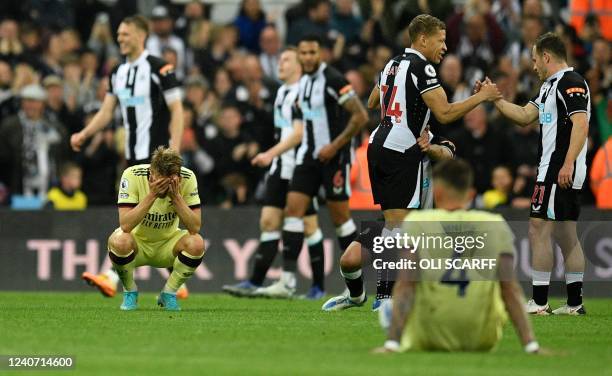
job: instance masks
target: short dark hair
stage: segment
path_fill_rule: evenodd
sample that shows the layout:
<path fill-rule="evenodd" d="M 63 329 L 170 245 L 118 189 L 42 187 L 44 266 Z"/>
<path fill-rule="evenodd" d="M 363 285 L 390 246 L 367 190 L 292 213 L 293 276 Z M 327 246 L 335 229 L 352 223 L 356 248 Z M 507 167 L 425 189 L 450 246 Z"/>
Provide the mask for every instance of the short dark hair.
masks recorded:
<path fill-rule="evenodd" d="M 465 160 L 459 159 L 451 159 L 438 162 L 433 170 L 433 179 L 440 181 L 448 187 L 454 190 L 458 193 L 465 193 L 473 186 L 474 174 L 472 168 Z"/>
<path fill-rule="evenodd" d="M 63 163 L 60 167 L 59 172 L 61 177 L 65 176 L 71 171 L 77 169 L 81 171 L 83 171 L 82 170 L 81 166 L 76 163 L 71 161 L 68 161 Z"/>
<path fill-rule="evenodd" d="M 535 43 L 535 48 L 537 55 L 542 55 L 545 51 L 565 61 L 567 59 L 567 55 L 565 46 L 561 38 L 555 33 L 548 32 L 538 37 Z"/>
<path fill-rule="evenodd" d="M 322 39 L 319 35 L 315 34 L 307 34 L 300 38 L 298 44 L 304 42 L 315 42 L 320 46 L 322 46 Z"/>
<path fill-rule="evenodd" d="M 131 24 L 135 26 L 137 28 L 143 31 L 148 35 L 149 33 L 149 26 L 147 18 L 141 15 L 133 15 L 135 16 L 130 16 L 123 19 L 121 23 Z"/>
<path fill-rule="evenodd" d="M 426 14 L 420 14 L 413 19 L 410 23 L 408 27 L 411 43 L 413 43 L 419 35 L 424 34 L 427 36 L 429 36 L 441 30 L 446 30 L 446 26 L 444 22 L 437 18 L 433 16 Z"/>

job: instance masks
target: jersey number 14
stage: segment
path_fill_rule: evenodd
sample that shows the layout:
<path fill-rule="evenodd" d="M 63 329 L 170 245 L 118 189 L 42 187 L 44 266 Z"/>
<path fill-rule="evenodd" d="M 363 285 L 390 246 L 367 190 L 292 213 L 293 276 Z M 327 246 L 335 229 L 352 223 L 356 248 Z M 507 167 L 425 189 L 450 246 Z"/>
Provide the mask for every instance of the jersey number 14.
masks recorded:
<path fill-rule="evenodd" d="M 382 109 L 381 114 L 381 118 L 387 117 L 395 117 L 395 121 L 400 124 L 401 118 L 403 112 L 401 110 L 400 103 L 395 101 L 396 94 L 397 90 L 397 86 L 393 86 L 392 89 L 389 101 L 388 100 L 389 105 L 385 107 L 385 102 L 386 96 L 390 86 L 386 85 L 381 86 L 383 100 L 381 105 Z"/>

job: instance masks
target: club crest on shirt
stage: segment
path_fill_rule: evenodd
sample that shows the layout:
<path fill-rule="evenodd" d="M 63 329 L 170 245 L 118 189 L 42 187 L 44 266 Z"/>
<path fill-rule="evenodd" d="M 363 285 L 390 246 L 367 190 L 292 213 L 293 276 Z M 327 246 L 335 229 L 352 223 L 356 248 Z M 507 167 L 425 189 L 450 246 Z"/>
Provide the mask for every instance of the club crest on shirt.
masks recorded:
<path fill-rule="evenodd" d="M 126 191 L 128 188 L 129 184 L 127 179 L 126 178 L 122 178 L 120 184 L 120 188 L 122 191 Z"/>

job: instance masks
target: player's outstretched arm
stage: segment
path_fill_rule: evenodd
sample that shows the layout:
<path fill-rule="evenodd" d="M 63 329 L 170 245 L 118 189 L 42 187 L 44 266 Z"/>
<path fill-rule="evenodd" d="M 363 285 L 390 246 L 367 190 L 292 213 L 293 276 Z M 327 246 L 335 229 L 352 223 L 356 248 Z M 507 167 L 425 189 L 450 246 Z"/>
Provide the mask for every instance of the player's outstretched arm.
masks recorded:
<path fill-rule="evenodd" d="M 107 93 L 100 109 L 94 116 L 90 122 L 83 130 L 72 135 L 70 140 L 71 146 L 74 151 L 80 151 L 81 147 L 86 140 L 97 132 L 105 127 L 112 119 L 113 114 L 117 101 L 116 96 Z"/>
<path fill-rule="evenodd" d="M 444 124 L 450 123 L 462 117 L 484 101 L 493 101 L 501 98 L 501 94 L 495 84 L 484 84 L 477 93 L 462 101 L 450 103 L 444 90 L 440 87 L 428 91 L 422 94 L 423 100 L 433 113 L 438 121 Z"/>
<path fill-rule="evenodd" d="M 300 119 L 293 122 L 293 132 L 287 137 L 266 151 L 258 154 L 251 161 L 252 164 L 260 167 L 265 167 L 269 165 L 276 156 L 278 156 L 300 144 L 303 134 L 303 123 Z"/>
<path fill-rule="evenodd" d="M 170 140 L 169 147 L 174 150 L 180 153 L 180 149 L 184 127 L 183 120 L 183 109 L 182 104 L 180 100 L 176 100 L 168 105 L 171 116 L 169 127 L 170 136 Z"/>
<path fill-rule="evenodd" d="M 380 105 L 380 89 L 377 83 L 372 90 L 368 99 L 367 106 L 370 109 L 374 109 L 379 107 Z"/>
<path fill-rule="evenodd" d="M 539 350 L 539 346 L 536 341 L 532 328 L 525 309 L 525 302 L 521 288 L 516 280 L 513 268 L 513 256 L 509 254 L 501 254 L 499 260 L 499 275 L 501 290 L 501 295 L 508 313 L 519 338 L 526 352 L 534 353 Z"/>
<path fill-rule="evenodd" d="M 329 144 L 324 146 L 319 153 L 319 158 L 322 162 L 326 162 L 333 158 L 339 150 L 351 140 L 365 125 L 368 120 L 368 115 L 363 105 L 357 96 L 354 96 L 345 101 L 342 107 L 351 114 L 347 125 L 343 131 Z"/>
<path fill-rule="evenodd" d="M 538 119 L 539 112 L 537 107 L 533 104 L 529 103 L 522 107 L 502 99 L 493 102 L 498 110 L 498 111 L 521 127 L 524 127 L 529 125 Z"/>

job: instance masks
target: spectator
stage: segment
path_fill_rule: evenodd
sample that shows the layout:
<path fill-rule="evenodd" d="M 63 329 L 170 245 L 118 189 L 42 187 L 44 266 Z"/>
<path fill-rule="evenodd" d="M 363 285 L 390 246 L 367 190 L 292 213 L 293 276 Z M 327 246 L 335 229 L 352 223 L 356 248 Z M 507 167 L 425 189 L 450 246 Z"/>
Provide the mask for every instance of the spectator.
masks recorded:
<path fill-rule="evenodd" d="M 225 68 L 221 68 L 216 70 L 214 78 L 214 90 L 217 96 L 221 101 L 225 100 L 233 88 L 234 84 L 228 70 L 224 69 Z"/>
<path fill-rule="evenodd" d="M 202 55 L 206 54 L 210 47 L 210 43 L 212 28 L 213 26 L 211 22 L 199 19 L 190 23 L 189 32 L 186 39 L 188 46 L 187 54 L 188 64 L 188 74 L 198 74 L 203 75 L 204 73 L 201 66 Z"/>
<path fill-rule="evenodd" d="M 219 102 L 214 93 L 209 90 L 209 84 L 204 77 L 195 75 L 187 79 L 184 86 L 185 90 L 185 99 L 194 107 L 194 129 L 202 128 L 208 121 L 218 110 Z"/>
<path fill-rule="evenodd" d="M 281 41 L 278 32 L 274 26 L 268 24 L 262 31 L 260 37 L 260 44 L 261 52 L 259 55 L 259 60 L 265 76 L 278 82 L 278 64 L 281 47 Z"/>
<path fill-rule="evenodd" d="M 483 200 L 484 208 L 489 209 L 493 209 L 500 206 L 506 206 L 511 202 L 512 198 L 513 177 L 510 168 L 502 165 L 503 166 L 498 166 L 493 169 L 492 174 L 491 184 L 493 188 L 486 191 L 483 195 Z"/>
<path fill-rule="evenodd" d="M 313 0 L 308 3 L 308 8 L 306 17 L 302 17 L 291 24 L 289 24 L 287 36 L 287 44 L 292 45 L 297 45 L 304 35 L 318 35 L 322 40 L 326 40 L 331 29 L 330 25 L 331 11 L 329 0 Z"/>
<path fill-rule="evenodd" d="M 24 47 L 20 40 L 18 23 L 14 20 L 10 19 L 6 19 L 0 23 L 0 58 L 8 61 L 14 64 L 19 60 L 24 52 Z"/>
<path fill-rule="evenodd" d="M 474 183 L 477 191 L 480 195 L 490 188 L 492 170 L 497 166 L 502 164 L 512 166 L 514 153 L 512 145 L 506 134 L 496 128 L 489 126 L 485 109 L 483 105 L 479 105 L 464 117 L 464 127 L 450 134 L 449 138 L 456 144 L 457 156 L 465 159 L 473 166 L 475 173 L 475 178 Z"/>
<path fill-rule="evenodd" d="M 43 39 L 42 45 L 45 47 L 42 57 L 41 66 L 41 70 L 42 76 L 45 76 L 53 74 L 59 76 L 63 76 L 63 70 L 61 64 L 61 60 L 65 52 L 63 48 L 61 34 L 56 32 L 49 32 Z"/>
<path fill-rule="evenodd" d="M 7 62 L 3 60 L 0 60 L 0 119 L 3 119 L 15 113 L 17 108 L 16 101 L 13 95 L 13 91 L 11 86 L 13 82 L 13 71 L 11 65 Z"/>
<path fill-rule="evenodd" d="M 175 72 L 177 79 L 181 80 L 185 77 L 186 67 L 186 52 L 185 45 L 182 39 L 172 33 L 173 29 L 173 20 L 168 10 L 165 6 L 156 6 L 151 13 L 151 33 L 148 38 L 146 44 L 147 49 L 153 56 L 162 57 L 163 47 L 169 47 L 176 51 L 177 57 L 177 64 L 175 67 Z"/>
<path fill-rule="evenodd" d="M 111 29 L 110 20 L 107 13 L 99 13 L 96 18 L 91 31 L 89 39 L 86 46 L 93 51 L 101 62 L 105 62 L 110 59 L 118 61 L 120 54 L 113 38 L 113 33 Z"/>
<path fill-rule="evenodd" d="M 57 76 L 52 75 L 46 77 L 43 81 L 43 85 L 46 91 L 46 111 L 45 116 L 51 121 L 55 123 L 61 123 L 70 134 L 81 130 L 82 126 L 82 116 L 80 116 L 79 112 L 70 110 L 66 104 L 64 98 L 64 84 L 61 78 Z"/>
<path fill-rule="evenodd" d="M 352 44 L 360 41 L 360 33 L 363 26 L 363 22 L 362 18 L 354 14 L 354 0 L 337 0 L 335 6 L 331 23 L 331 27 L 342 34 L 346 40 L 346 44 Z"/>
<path fill-rule="evenodd" d="M 210 81 L 214 81 L 217 70 L 221 67 L 234 51 L 238 40 L 238 30 L 233 26 L 225 26 L 213 28 L 211 35 L 211 44 L 210 48 L 203 48 L 194 51 L 194 62 L 205 77 Z"/>
<path fill-rule="evenodd" d="M 374 203 L 369 176 L 367 158 L 367 150 L 369 143 L 369 132 L 364 132 L 361 143 L 355 152 L 355 161 L 351 167 L 350 176 L 351 191 L 352 193 L 349 199 L 349 206 L 351 210 L 380 210 L 380 205 Z"/>
<path fill-rule="evenodd" d="M 455 55 L 450 54 L 443 59 L 439 69 L 441 85 L 445 92 L 449 102 L 458 102 L 463 100 L 471 95 L 471 90 L 463 79 L 463 73 L 462 64 L 459 58 Z M 463 124 L 462 118 L 451 123 L 442 125 L 433 116 L 430 120 L 431 128 L 433 134 L 445 137 L 450 133 L 461 128 Z"/>
<path fill-rule="evenodd" d="M 21 109 L 18 114 L 5 119 L 0 126 L 0 179 L 8 188 L 12 195 L 37 196 L 44 199 L 50 184 L 56 178 L 56 166 L 65 153 L 66 147 L 64 140 L 66 140 L 66 133 L 59 124 L 50 122 L 44 118 L 44 111 L 46 94 L 43 88 L 38 85 L 28 85 L 21 90 Z"/>
<path fill-rule="evenodd" d="M 521 19 L 521 6 L 518 0 L 494 0 L 491 8 L 491 12 L 507 37 L 510 39 L 518 39 L 517 31 L 519 27 Z"/>
<path fill-rule="evenodd" d="M 253 53 L 259 54 L 261 50 L 259 45 L 260 35 L 266 24 L 266 16 L 261 7 L 259 0 L 242 0 L 242 2 L 239 13 L 233 23 L 239 31 L 239 45 L 246 48 Z"/>
<path fill-rule="evenodd" d="M 117 143 L 115 137 L 115 132 L 112 126 L 108 126 L 103 130 L 95 134 L 85 143 L 79 156 L 79 160 L 83 170 L 83 190 L 87 196 L 89 205 L 91 206 L 108 205 L 115 205 L 117 198 L 114 181 L 115 182 L 117 178 L 117 167 L 124 153 L 123 149 L 117 149 L 117 144 L 123 145 L 123 143 Z M 101 101 L 95 101 L 85 105 L 83 109 L 85 116 L 83 124 L 88 124 L 101 107 Z M 113 184 L 104 184 L 100 182 L 113 182 Z M 107 82 L 106 79 L 101 82 Z"/>
<path fill-rule="evenodd" d="M 185 5 L 183 13 L 176 21 L 174 25 L 175 33 L 184 40 L 187 40 L 193 29 L 195 23 L 203 22 L 208 19 L 208 12 L 206 6 L 203 2 L 192 0 Z"/>
<path fill-rule="evenodd" d="M 610 137 L 604 145 L 597 151 L 591 167 L 590 178 L 590 183 L 591 189 L 595 197 L 597 208 L 606 209 L 612 209 L 612 137 Z"/>
<path fill-rule="evenodd" d="M 82 168 L 73 162 L 65 162 L 60 169 L 60 182 L 58 186 L 51 188 L 47 194 L 47 206 L 55 210 L 85 210 L 87 207 L 87 196 L 81 191 L 82 177 Z"/>

